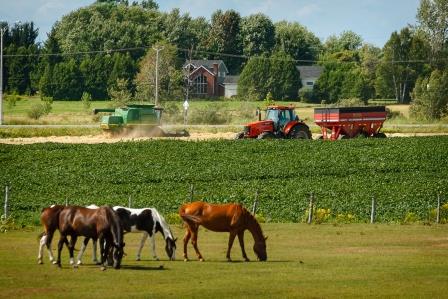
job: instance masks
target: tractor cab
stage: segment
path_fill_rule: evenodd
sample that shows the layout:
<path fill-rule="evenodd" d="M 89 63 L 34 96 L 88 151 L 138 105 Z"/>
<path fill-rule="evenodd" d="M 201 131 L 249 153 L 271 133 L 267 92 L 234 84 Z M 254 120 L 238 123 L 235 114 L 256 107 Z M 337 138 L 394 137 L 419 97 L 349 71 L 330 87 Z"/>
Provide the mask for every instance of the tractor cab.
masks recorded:
<path fill-rule="evenodd" d="M 308 126 L 304 122 L 300 121 L 294 110 L 295 107 L 291 106 L 272 105 L 267 107 L 264 120 L 261 120 L 261 113 L 257 108 L 258 121 L 250 123 L 244 126 L 244 130 L 236 135 L 236 139 L 247 138 L 256 138 L 260 139 L 271 138 L 283 138 L 306 139 L 311 139 L 311 133 Z"/>

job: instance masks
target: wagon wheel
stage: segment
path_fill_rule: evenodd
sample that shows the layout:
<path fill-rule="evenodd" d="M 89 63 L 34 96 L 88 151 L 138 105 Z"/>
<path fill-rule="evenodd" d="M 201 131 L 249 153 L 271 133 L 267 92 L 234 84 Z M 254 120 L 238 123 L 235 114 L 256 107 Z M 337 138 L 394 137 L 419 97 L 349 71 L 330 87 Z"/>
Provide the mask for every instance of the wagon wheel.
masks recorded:
<path fill-rule="evenodd" d="M 236 140 L 243 139 L 244 137 L 244 132 L 240 132 L 238 133 L 234 136 L 235 141 Z"/>
<path fill-rule="evenodd" d="M 265 132 L 261 133 L 260 135 L 258 135 L 257 139 L 274 139 L 275 137 L 275 135 L 273 133 L 269 132 Z"/>
<path fill-rule="evenodd" d="M 312 137 L 310 130 L 305 126 L 303 125 L 296 125 L 292 130 L 289 135 L 291 139 L 311 139 Z"/>

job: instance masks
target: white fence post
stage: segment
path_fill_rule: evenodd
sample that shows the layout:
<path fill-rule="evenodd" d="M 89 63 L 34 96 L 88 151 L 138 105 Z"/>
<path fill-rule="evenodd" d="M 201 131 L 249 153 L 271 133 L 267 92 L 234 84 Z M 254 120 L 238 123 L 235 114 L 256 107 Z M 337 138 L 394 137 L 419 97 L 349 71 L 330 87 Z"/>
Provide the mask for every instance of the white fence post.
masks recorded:
<path fill-rule="evenodd" d="M 9 187 L 10 186 L 6 185 L 5 189 L 5 193 L 4 210 L 4 216 L 6 220 L 8 216 L 8 209 L 9 193 Z"/>
<path fill-rule="evenodd" d="M 312 223 L 313 215 L 314 199 L 314 195 L 311 191 L 310 198 L 309 209 L 309 213 L 307 223 L 310 224 Z"/>
<path fill-rule="evenodd" d="M 376 205 L 375 196 L 372 196 L 371 209 L 371 213 L 370 222 L 372 225 L 375 221 L 376 211 Z"/>
<path fill-rule="evenodd" d="M 437 203 L 436 218 L 436 223 L 439 224 L 440 222 L 440 209 L 441 201 L 440 194 L 439 192 L 437 199 Z"/>
<path fill-rule="evenodd" d="M 257 189 L 255 196 L 255 198 L 252 209 L 252 215 L 254 216 L 256 215 L 256 211 L 258 204 L 258 191 Z"/>
<path fill-rule="evenodd" d="M 128 203 L 128 208 L 131 208 L 132 199 L 130 194 L 129 196 Z"/>

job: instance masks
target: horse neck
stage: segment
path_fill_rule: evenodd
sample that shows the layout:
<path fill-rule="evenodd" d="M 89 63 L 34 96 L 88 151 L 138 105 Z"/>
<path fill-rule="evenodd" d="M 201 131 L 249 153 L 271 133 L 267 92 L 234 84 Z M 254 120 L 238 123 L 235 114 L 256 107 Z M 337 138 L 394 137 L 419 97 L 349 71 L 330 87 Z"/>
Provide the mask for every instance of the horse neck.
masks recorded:
<path fill-rule="evenodd" d="M 247 211 L 246 210 L 247 224 L 247 228 L 251 233 L 255 241 L 255 242 L 264 241 L 264 237 L 263 234 L 261 227 L 256 219 Z"/>
<path fill-rule="evenodd" d="M 109 217 L 111 220 L 111 232 L 115 243 L 117 244 L 121 244 L 122 242 L 122 230 L 120 225 L 120 221 L 118 217 L 112 209 L 113 208 L 107 210 L 108 215 L 109 213 Z"/>
<path fill-rule="evenodd" d="M 152 209 L 152 211 L 153 217 L 156 227 L 158 223 L 160 227 L 160 231 L 165 239 L 169 238 L 174 239 L 172 235 L 171 231 L 168 225 L 162 215 L 160 215 L 156 209 Z"/>

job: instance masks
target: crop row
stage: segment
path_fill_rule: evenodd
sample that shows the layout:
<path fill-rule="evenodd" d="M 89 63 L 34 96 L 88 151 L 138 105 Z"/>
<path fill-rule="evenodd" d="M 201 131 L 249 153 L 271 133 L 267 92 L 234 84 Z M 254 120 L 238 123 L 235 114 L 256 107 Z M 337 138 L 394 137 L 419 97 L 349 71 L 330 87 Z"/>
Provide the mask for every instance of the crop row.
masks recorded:
<path fill-rule="evenodd" d="M 309 193 L 314 192 L 318 207 L 329 209 L 335 214 L 354 214 L 358 220 L 368 219 L 371 196 L 375 196 L 378 203 L 378 217 L 380 221 L 399 221 L 407 213 L 414 213 L 422 220 L 435 205 L 437 193 L 448 194 L 448 137 L 419 137 L 421 138 L 362 139 L 327 142 L 320 141 L 300 142 L 293 140 L 257 141 L 245 140 L 236 142 L 228 140 L 191 142 L 169 140 L 90 145 L 84 144 L 66 144 L 0 145 L 0 186 L 12 185 L 10 209 L 15 217 L 26 222 L 36 222 L 41 208 L 54 203 L 127 205 L 130 197 L 134 207 L 154 206 L 164 213 L 176 213 L 181 204 L 190 200 L 190 185 L 194 186 L 194 198 L 214 202 L 240 202 L 250 208 L 257 191 L 260 214 L 274 221 L 294 222 L 303 220 L 308 205 Z"/>

